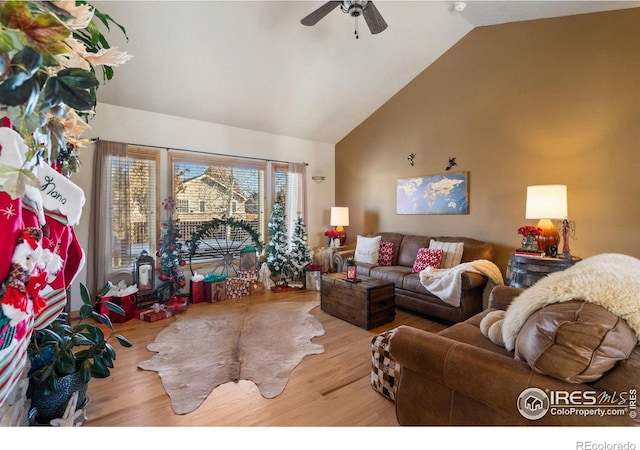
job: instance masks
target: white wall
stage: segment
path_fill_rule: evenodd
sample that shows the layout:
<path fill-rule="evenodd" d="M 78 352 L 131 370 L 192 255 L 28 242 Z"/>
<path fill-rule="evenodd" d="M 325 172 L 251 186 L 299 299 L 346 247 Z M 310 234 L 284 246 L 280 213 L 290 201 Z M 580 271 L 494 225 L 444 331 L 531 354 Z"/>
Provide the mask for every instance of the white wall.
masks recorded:
<path fill-rule="evenodd" d="M 226 126 L 104 104 L 98 104 L 95 117 L 89 124 L 91 128 L 83 137 L 142 145 L 191 150 L 243 157 L 250 157 L 284 161 L 308 163 L 307 169 L 308 215 L 305 219 L 310 245 L 316 246 L 324 243 L 323 233 L 329 226 L 329 213 L 335 197 L 334 162 L 335 145 Z M 81 169 L 71 179 L 83 189 L 87 200 L 80 223 L 76 228 L 78 238 L 86 252 L 88 246 L 92 191 L 94 144 L 80 150 Z M 86 267 L 80 274 L 72 287 L 71 311 L 78 310 L 81 304 L 77 283 L 86 282 Z M 326 177 L 325 181 L 319 184 L 311 180 L 312 175 L 322 175 Z M 161 187 L 161 198 L 168 196 L 165 182 Z M 166 163 L 166 153 L 162 152 L 163 158 Z M 88 261 L 93 255 L 87 254 Z"/>

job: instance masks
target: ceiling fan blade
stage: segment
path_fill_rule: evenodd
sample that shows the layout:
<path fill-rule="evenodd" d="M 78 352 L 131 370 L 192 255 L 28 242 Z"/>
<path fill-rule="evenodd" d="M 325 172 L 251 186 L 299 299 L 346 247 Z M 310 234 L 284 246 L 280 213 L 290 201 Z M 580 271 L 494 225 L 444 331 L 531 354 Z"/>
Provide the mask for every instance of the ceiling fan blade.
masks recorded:
<path fill-rule="evenodd" d="M 329 1 L 323 5 L 319 8 L 301 20 L 301 24 L 308 26 L 313 26 L 341 3 L 340 1 Z"/>
<path fill-rule="evenodd" d="M 387 24 L 372 1 L 369 1 L 363 11 L 363 15 L 366 22 L 372 34 L 377 34 L 383 31 L 387 28 Z"/>

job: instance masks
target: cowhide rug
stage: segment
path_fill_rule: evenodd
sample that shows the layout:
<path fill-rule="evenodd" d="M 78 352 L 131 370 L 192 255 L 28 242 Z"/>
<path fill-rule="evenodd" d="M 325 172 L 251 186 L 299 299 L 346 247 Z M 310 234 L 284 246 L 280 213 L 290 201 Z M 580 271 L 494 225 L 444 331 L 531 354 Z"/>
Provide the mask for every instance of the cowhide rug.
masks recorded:
<path fill-rule="evenodd" d="M 290 373 L 306 355 L 324 353 L 323 346 L 309 342 L 314 337 L 324 335 L 322 324 L 309 312 L 320 302 L 276 302 L 253 305 L 243 305 L 239 300 L 227 300 L 211 307 L 206 313 L 193 316 L 186 314 L 178 315 L 175 322 L 160 332 L 153 343 L 146 348 L 159 353 L 150 359 L 139 363 L 139 368 L 158 372 L 176 414 L 187 414 L 197 409 L 217 386 L 232 381 L 249 380 L 255 383 L 264 398 L 277 397 L 285 389 Z"/>

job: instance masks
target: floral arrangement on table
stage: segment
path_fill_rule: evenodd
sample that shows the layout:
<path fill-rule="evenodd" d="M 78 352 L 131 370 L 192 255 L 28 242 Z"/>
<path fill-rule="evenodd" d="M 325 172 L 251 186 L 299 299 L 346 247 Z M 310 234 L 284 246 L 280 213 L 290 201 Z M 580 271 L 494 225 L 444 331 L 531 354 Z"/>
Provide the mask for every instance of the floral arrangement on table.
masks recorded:
<path fill-rule="evenodd" d="M 526 225 L 518 228 L 517 233 L 525 237 L 536 237 L 542 234 L 542 229 L 536 226 L 532 226 Z"/>
<path fill-rule="evenodd" d="M 517 233 L 523 236 L 521 244 L 521 248 L 525 250 L 534 250 L 534 251 L 538 249 L 537 238 L 539 236 L 543 233 L 541 227 L 525 225 L 518 228 Z"/>
<path fill-rule="evenodd" d="M 338 232 L 335 230 L 326 230 L 324 234 L 328 239 L 328 246 L 330 247 L 334 246 L 332 245 L 334 238 L 335 240 L 338 236 Z"/>

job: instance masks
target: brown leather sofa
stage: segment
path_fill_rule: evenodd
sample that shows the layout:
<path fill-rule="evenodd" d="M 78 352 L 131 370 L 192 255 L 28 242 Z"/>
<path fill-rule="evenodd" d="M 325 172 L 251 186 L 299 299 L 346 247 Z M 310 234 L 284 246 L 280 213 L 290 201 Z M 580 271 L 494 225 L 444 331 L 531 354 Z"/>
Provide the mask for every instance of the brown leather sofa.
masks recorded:
<path fill-rule="evenodd" d="M 483 317 L 497 309 L 506 309 L 511 300 L 521 292 L 517 287 L 496 286 L 490 296 L 489 309 L 463 322 L 454 325 L 436 334 L 405 326 L 398 327 L 393 334 L 388 348 L 392 358 L 400 365 L 400 378 L 396 399 L 396 411 L 398 422 L 402 425 L 522 426 L 527 425 L 555 426 L 560 425 L 609 426 L 640 425 L 635 408 L 637 391 L 640 387 L 640 349 L 634 332 L 623 343 L 618 336 L 612 341 L 593 350 L 594 359 L 602 359 L 603 353 L 619 354 L 617 346 L 629 348 L 626 357 L 618 357 L 613 368 L 597 375 L 591 382 L 569 382 L 539 373 L 525 361 L 514 358 L 514 352 L 494 344 L 481 333 L 480 326 Z M 520 410 L 524 402 L 531 400 L 524 391 L 536 394 L 534 402 L 547 395 L 548 405 L 541 405 L 542 417 L 525 416 Z M 589 316 L 597 322 L 610 312 L 596 305 L 575 300 L 563 304 L 563 308 L 590 306 Z M 565 357 L 552 363 L 554 370 L 573 369 L 574 359 L 569 356 L 570 350 Z M 579 347 L 586 346 L 591 333 L 577 333 L 567 339 Z M 532 330 L 543 335 L 553 333 L 548 328 L 558 325 L 534 322 Z M 628 328 L 626 322 L 618 318 L 619 324 Z"/>
<path fill-rule="evenodd" d="M 467 272 L 462 273 L 462 295 L 459 307 L 451 306 L 426 290 L 420 282 L 419 274 L 411 271 L 419 249 L 424 247 L 428 247 L 431 239 L 446 242 L 464 242 L 461 263 L 479 259 L 494 260 L 494 248 L 492 244 L 465 237 L 431 237 L 389 232 L 381 232 L 369 235 L 369 237 L 381 236 L 381 241 L 392 242 L 393 246 L 392 266 L 381 266 L 362 263 L 358 263 L 358 274 L 386 281 L 392 281 L 395 285 L 395 300 L 396 306 L 451 323 L 463 321 L 484 309 L 482 303 L 484 289 L 487 282 L 487 277 L 477 273 Z M 343 271 L 344 261 L 349 257 L 354 255 L 355 249 L 334 253 L 334 264 L 337 273 Z"/>

